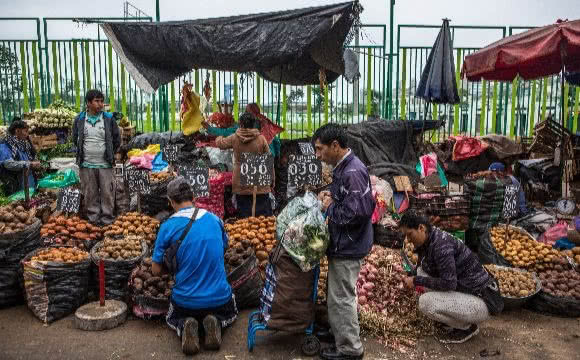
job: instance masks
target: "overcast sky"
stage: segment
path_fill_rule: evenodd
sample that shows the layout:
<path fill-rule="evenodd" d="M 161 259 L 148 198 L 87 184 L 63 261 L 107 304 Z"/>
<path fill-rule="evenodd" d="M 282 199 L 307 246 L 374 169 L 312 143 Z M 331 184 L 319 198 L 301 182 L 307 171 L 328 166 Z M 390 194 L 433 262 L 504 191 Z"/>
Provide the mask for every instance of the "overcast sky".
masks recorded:
<path fill-rule="evenodd" d="M 452 19 L 451 25 L 489 25 L 538 26 L 553 23 L 559 18 L 580 19 L 580 0 L 397 0 L 395 7 L 395 24 L 428 24 L 439 25 L 443 17 Z M 342 1 L 320 0 L 301 0 L 283 1 L 261 0 L 212 0 L 208 1 L 160 0 L 161 20 L 179 20 L 222 16 L 279 10 L 336 3 Z M 75 0 L 0 0 L 0 17 L 100 17 L 123 16 L 123 0 L 99 0 L 95 1 Z M 361 0 L 364 10 L 362 17 L 362 23 L 386 24 L 388 32 L 389 14 L 389 0 Z M 456 46 L 479 47 L 502 36 L 500 31 L 462 30 L 455 33 Z M 49 38 L 79 38 L 92 36 L 93 30 L 86 28 L 80 28 L 67 22 L 53 22 L 50 28 Z M 33 23 L 21 23 L 0 21 L 0 39 L 29 37 L 34 35 L 36 30 Z M 401 43 L 408 46 L 431 45 L 435 39 L 436 30 L 403 30 L 401 36 Z M 131 3 L 153 17 L 155 16 L 155 0 L 132 0 Z M 367 31 L 372 42 L 381 44 L 383 35 L 375 31 Z M 396 33 L 394 40 L 396 45 Z"/>

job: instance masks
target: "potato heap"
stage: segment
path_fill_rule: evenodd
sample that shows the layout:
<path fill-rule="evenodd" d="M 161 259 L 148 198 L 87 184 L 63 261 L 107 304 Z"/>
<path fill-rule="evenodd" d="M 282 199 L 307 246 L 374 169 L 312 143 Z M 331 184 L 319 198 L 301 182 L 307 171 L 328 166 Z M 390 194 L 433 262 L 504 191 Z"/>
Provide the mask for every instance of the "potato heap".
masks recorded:
<path fill-rule="evenodd" d="M 580 246 L 577 246 L 570 250 L 567 250 L 563 251 L 563 254 L 571 258 L 576 264 L 576 265 L 580 266 Z"/>
<path fill-rule="evenodd" d="M 34 214 L 34 210 L 26 211 L 21 205 L 12 204 L 4 207 L 0 207 L 0 233 L 4 234 L 13 233 L 19 232 L 23 230 L 28 226 L 32 224 L 36 221 Z"/>
<path fill-rule="evenodd" d="M 533 275 L 526 271 L 521 271 L 500 267 L 492 264 L 488 264 L 484 267 L 499 281 L 501 295 L 505 297 L 520 298 L 530 296 L 535 292 L 537 285 Z"/>
<path fill-rule="evenodd" d="M 134 295 L 141 295 L 149 297 L 167 300 L 171 294 L 171 290 L 175 283 L 170 275 L 166 274 L 159 276 L 153 276 L 151 268 L 152 262 L 152 258 L 145 258 L 142 262 L 132 273 L 130 282 L 134 290 Z"/>
<path fill-rule="evenodd" d="M 99 258 L 107 260 L 126 260 L 135 258 L 141 256 L 143 250 L 141 242 L 142 238 L 134 235 L 130 235 L 120 239 L 114 239 L 106 237 L 97 253 Z"/>
<path fill-rule="evenodd" d="M 507 232 L 508 238 L 506 238 L 506 230 L 505 226 L 498 226 L 490 229 L 491 240 L 496 250 L 507 260 L 514 266 L 521 268 L 525 268 L 536 271 L 541 271 L 545 269 L 552 269 L 557 265 L 564 261 L 562 253 L 548 245 L 538 242 L 526 234 L 511 226 Z"/>
<path fill-rule="evenodd" d="M 159 221 L 148 216 L 135 212 L 130 212 L 118 217 L 114 223 L 104 228 L 104 236 L 111 237 L 121 235 L 127 236 L 128 235 L 134 235 L 143 236 L 150 247 L 153 244 L 156 238 L 157 231 L 159 227 Z"/>
<path fill-rule="evenodd" d="M 150 175 L 150 182 L 153 183 L 158 183 L 163 182 L 173 177 L 173 174 L 167 171 L 162 171 L 164 172 L 152 173 Z"/>
<path fill-rule="evenodd" d="M 548 270 L 540 273 L 539 276 L 542 283 L 543 291 L 547 292 L 547 293 L 557 297 L 572 297 L 580 301 L 580 273 L 572 269 L 566 270 Z"/>
<path fill-rule="evenodd" d="M 243 240 L 249 241 L 252 248 L 254 249 L 256 256 L 260 262 L 260 267 L 264 268 L 267 263 L 268 255 L 272 250 L 276 243 L 275 235 L 276 231 L 276 219 L 274 216 L 270 217 L 259 216 L 261 217 L 251 217 L 238 220 L 233 224 L 226 224 L 225 228 L 230 240 L 230 247 L 235 248 L 239 242 L 243 248 Z"/>
<path fill-rule="evenodd" d="M 250 241 L 245 239 L 236 243 L 229 247 L 225 254 L 224 254 L 226 270 L 229 275 L 232 271 L 246 261 L 248 258 L 254 254 L 254 252 Z"/>
<path fill-rule="evenodd" d="M 53 243 L 74 246 L 84 249 L 84 246 L 83 242 L 88 240 L 95 241 L 100 241 L 102 238 L 102 234 L 103 230 L 99 227 L 93 225 L 86 221 L 81 219 L 77 216 L 71 217 L 59 216 L 57 217 L 51 217 L 45 225 L 41 229 L 40 233 L 41 237 L 48 237 L 53 239 Z"/>
<path fill-rule="evenodd" d="M 35 255 L 30 259 L 33 261 L 48 261 L 55 262 L 72 263 L 76 263 L 84 261 L 88 259 L 89 255 L 87 252 L 74 247 L 61 247 L 59 248 L 48 248 L 41 250 Z"/>
<path fill-rule="evenodd" d="M 404 244 L 404 250 L 406 255 L 410 262 L 414 265 L 416 265 L 418 261 L 418 255 L 415 251 L 414 245 L 406 238 L 405 237 Z"/>
<path fill-rule="evenodd" d="M 327 287 L 328 269 L 328 260 L 326 256 L 321 259 L 320 264 L 320 272 L 318 286 L 318 303 L 326 303 L 326 291 Z"/>

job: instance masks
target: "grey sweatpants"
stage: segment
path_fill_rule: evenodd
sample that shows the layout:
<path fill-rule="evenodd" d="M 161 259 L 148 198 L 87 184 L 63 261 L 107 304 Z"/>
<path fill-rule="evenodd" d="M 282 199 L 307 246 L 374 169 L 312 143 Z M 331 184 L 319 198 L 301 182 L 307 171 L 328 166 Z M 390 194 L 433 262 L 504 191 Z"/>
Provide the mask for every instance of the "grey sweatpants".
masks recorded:
<path fill-rule="evenodd" d="M 465 330 L 469 328 L 471 324 L 478 324 L 488 319 L 490 315 L 487 306 L 483 300 L 476 296 L 455 291 L 435 291 L 427 289 L 427 292 L 420 296 L 418 306 L 419 310 L 430 319 L 447 325 L 452 328 Z M 418 276 L 430 276 L 420 268 L 418 268 Z"/>
<path fill-rule="evenodd" d="M 84 202 L 87 215 L 89 221 L 96 224 L 100 222 L 107 225 L 112 223 L 114 219 L 115 187 L 112 168 L 104 169 L 98 169 L 80 168 L 80 174 L 81 186 L 84 197 Z"/>
<path fill-rule="evenodd" d="M 356 283 L 361 266 L 363 260 L 335 258 L 329 258 L 327 290 L 327 301 L 329 320 L 337 349 L 344 355 L 357 356 L 363 354 L 363 347 L 360 337 L 360 332 L 357 309 Z"/>

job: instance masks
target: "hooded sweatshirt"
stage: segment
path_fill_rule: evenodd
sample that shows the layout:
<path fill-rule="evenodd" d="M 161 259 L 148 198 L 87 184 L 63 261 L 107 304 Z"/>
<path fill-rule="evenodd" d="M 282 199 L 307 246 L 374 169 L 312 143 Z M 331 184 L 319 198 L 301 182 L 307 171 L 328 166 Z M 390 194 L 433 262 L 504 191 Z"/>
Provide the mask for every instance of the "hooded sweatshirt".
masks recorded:
<path fill-rule="evenodd" d="M 247 152 L 257 154 L 264 154 L 269 153 L 269 148 L 268 143 L 263 135 L 260 135 L 260 131 L 257 129 L 248 129 L 238 128 L 235 134 L 225 137 L 218 137 L 216 140 L 216 145 L 221 149 L 233 149 L 234 155 L 234 168 L 232 190 L 234 194 L 243 195 L 251 195 L 253 192 L 253 186 L 240 186 L 240 180 L 241 164 L 240 162 L 241 154 Z M 257 188 L 257 194 L 266 194 L 271 192 L 271 186 Z"/>

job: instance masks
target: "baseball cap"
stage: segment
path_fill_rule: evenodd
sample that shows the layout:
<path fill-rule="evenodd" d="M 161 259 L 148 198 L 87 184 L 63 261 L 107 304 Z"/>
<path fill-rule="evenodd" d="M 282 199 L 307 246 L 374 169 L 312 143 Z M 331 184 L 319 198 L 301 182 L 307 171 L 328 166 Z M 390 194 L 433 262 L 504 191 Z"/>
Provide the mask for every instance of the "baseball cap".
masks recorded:
<path fill-rule="evenodd" d="M 167 186 L 167 196 L 170 197 L 175 197 L 187 191 L 192 192 L 192 189 L 190 185 L 183 176 L 179 176 L 170 182 Z"/>

